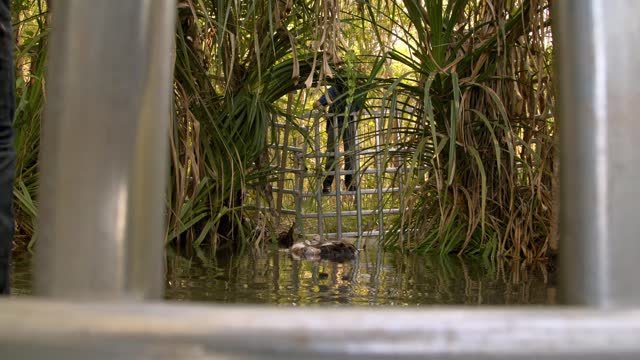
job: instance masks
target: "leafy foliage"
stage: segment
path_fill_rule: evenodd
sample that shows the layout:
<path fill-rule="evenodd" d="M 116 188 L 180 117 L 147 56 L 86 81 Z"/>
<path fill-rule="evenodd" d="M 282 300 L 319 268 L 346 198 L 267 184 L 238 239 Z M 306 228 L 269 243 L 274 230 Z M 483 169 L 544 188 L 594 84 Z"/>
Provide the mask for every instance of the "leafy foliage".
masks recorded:
<path fill-rule="evenodd" d="M 297 126 L 292 112 L 304 110 L 304 105 L 292 106 L 294 91 L 300 100 L 307 95 L 301 89 L 316 87 L 326 77 L 343 77 L 350 86 L 349 99 L 368 94 L 367 108 L 383 110 L 386 121 L 381 131 L 387 141 L 382 150 L 388 161 L 395 161 L 401 153 L 404 168 L 413 170 L 396 175 L 406 183 L 402 213 L 384 244 L 409 251 L 431 251 L 533 258 L 544 256 L 554 235 L 556 147 L 552 81 L 549 0 L 393 0 L 359 1 L 281 0 L 179 0 L 175 52 L 174 112 L 171 133 L 171 180 L 167 195 L 167 243 L 240 247 L 259 246 L 269 234 L 263 230 L 273 225 L 268 217 L 249 217 L 245 202 L 249 187 L 266 199 L 269 195 L 269 181 L 277 174 L 268 165 L 266 151 L 276 117 Z M 33 236 L 37 209 L 37 159 L 42 106 L 46 97 L 44 79 L 48 28 L 46 0 L 12 0 L 16 38 L 18 111 L 15 122 L 18 157 L 15 188 L 18 234 Z"/>
<path fill-rule="evenodd" d="M 411 35 L 402 40 L 408 52 L 391 49 L 385 54 L 394 61 L 402 63 L 408 70 L 402 82 L 389 82 L 386 103 L 388 108 L 403 109 L 410 124 L 404 131 L 402 147 L 418 150 L 407 161 L 413 169 L 426 168 L 426 180 L 413 178 L 423 186 L 421 192 L 407 195 L 412 206 L 407 206 L 401 222 L 396 225 L 394 235 L 387 238 L 387 245 L 426 251 L 437 249 L 442 253 L 455 252 L 533 258 L 544 256 L 547 252 L 552 205 L 550 196 L 553 184 L 554 143 L 553 100 L 550 66 L 551 54 L 549 24 L 548 1 L 430 1 L 406 0 L 392 5 L 411 21 L 409 26 L 397 23 L 393 31 Z"/>

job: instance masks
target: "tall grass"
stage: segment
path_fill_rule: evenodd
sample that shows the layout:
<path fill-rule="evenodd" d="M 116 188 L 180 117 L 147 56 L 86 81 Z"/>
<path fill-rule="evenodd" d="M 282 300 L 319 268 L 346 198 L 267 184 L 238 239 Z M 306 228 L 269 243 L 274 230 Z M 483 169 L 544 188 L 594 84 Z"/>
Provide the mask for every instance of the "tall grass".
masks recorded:
<path fill-rule="evenodd" d="M 308 40 L 315 38 L 317 30 L 304 25 L 313 21 L 313 15 L 326 9 L 322 7 L 311 8 L 306 2 L 236 1 L 181 2 L 176 37 L 176 116 L 171 136 L 172 154 L 172 187 L 169 198 L 171 212 L 169 218 L 170 223 L 167 240 L 183 239 L 197 246 L 205 239 L 214 245 L 227 244 L 243 247 L 250 243 L 257 246 L 264 240 L 263 232 L 254 231 L 264 225 L 249 220 L 245 213 L 245 196 L 249 185 L 256 190 L 267 185 L 265 179 L 271 170 L 267 167 L 263 157 L 268 141 L 268 129 L 277 116 L 288 116 L 276 105 L 277 101 L 296 89 L 312 85 L 330 70 L 330 41 L 320 47 L 307 45 Z M 330 19 L 318 29 L 328 29 L 331 24 Z"/>
<path fill-rule="evenodd" d="M 386 244 L 408 250 L 468 253 L 491 257 L 500 256 L 534 258 L 544 257 L 548 249 L 553 206 L 551 199 L 553 180 L 555 122 L 552 117 L 554 105 L 551 77 L 551 57 L 549 1 L 504 1 L 437 0 L 429 1 L 405 0 L 390 3 L 397 17 L 387 19 L 394 24 L 392 32 L 407 34 L 400 40 L 404 46 L 390 49 L 384 55 L 407 68 L 400 81 L 388 80 L 385 105 L 389 110 L 403 112 L 406 119 L 401 147 L 416 150 L 404 161 L 413 168 L 426 167 L 427 178 L 410 177 L 409 180 L 423 186 L 422 192 L 405 194 L 409 204 Z M 377 19 L 371 16 L 370 20 L 375 26 Z M 397 18 L 409 19 L 408 25 Z"/>
<path fill-rule="evenodd" d="M 15 132 L 16 164 L 16 175 L 14 188 L 17 236 L 29 239 L 30 246 L 34 239 L 37 210 L 36 195 L 38 191 L 38 161 L 41 117 L 45 98 L 44 79 L 47 56 L 47 37 L 48 33 L 47 16 L 47 5 L 45 1 L 25 0 L 13 0 L 12 5 L 12 18 L 14 26 L 14 37 L 16 41 L 15 55 L 16 61 L 16 93 L 17 97 L 16 112 L 14 123 Z"/>

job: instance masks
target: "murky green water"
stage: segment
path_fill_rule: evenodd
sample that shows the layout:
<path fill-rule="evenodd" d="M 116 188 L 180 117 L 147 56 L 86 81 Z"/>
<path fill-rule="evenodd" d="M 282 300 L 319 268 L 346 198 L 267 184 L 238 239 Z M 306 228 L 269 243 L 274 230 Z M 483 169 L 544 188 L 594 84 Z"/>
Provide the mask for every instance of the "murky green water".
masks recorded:
<path fill-rule="evenodd" d="M 516 262 L 486 263 L 452 257 L 448 258 L 411 256 L 392 253 L 385 253 L 372 249 L 362 251 L 356 261 L 345 263 L 294 261 L 287 253 L 273 249 L 258 254 L 232 255 L 220 255 L 213 259 L 204 252 L 190 256 L 169 255 L 167 268 L 166 298 L 181 301 L 201 301 L 221 303 L 252 303 L 296 306 L 313 305 L 390 305 L 397 306 L 445 304 L 556 304 L 556 292 L 553 277 L 542 264 L 526 266 Z M 31 257 L 25 253 L 14 255 L 13 294 L 24 295 L 31 293 Z"/>
<path fill-rule="evenodd" d="M 552 278 L 544 265 L 524 266 L 515 262 L 494 264 L 468 260 L 464 261 L 456 257 L 447 258 L 411 256 L 389 253 L 383 253 L 375 249 L 362 251 L 356 261 L 341 264 L 324 261 L 316 262 L 292 260 L 286 252 L 272 250 L 259 254 L 236 256 L 221 256 L 215 261 L 202 261 L 196 256 L 190 260 L 176 255 L 169 260 L 166 295 L 168 299 L 205 301 L 227 303 L 250 303 L 291 305 L 295 306 L 325 304 L 378 305 L 481 304 L 554 304 L 556 291 Z M 208 258 L 203 253 L 200 258 Z"/>

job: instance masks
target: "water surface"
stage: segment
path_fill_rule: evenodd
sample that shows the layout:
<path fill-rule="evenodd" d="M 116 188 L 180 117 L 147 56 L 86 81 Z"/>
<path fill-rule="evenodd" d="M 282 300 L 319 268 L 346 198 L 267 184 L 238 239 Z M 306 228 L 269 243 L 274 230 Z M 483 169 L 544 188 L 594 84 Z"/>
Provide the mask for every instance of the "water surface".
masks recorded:
<path fill-rule="evenodd" d="M 524 265 L 518 262 L 490 262 L 454 257 L 445 258 L 385 253 L 374 248 L 362 251 L 356 260 L 345 263 L 301 261 L 292 260 L 288 253 L 275 249 L 238 255 L 224 254 L 213 256 L 203 249 L 189 256 L 174 254 L 168 254 L 165 298 L 180 301 L 200 301 L 218 303 L 272 304 L 288 306 L 337 305 L 372 306 L 420 306 L 438 304 L 463 304 L 482 305 L 515 304 L 556 304 L 556 291 L 553 277 L 544 264 Z M 29 295 L 31 291 L 32 271 L 31 255 L 27 252 L 14 253 L 12 283 L 12 293 L 18 296 Z"/>
<path fill-rule="evenodd" d="M 191 257 L 172 256 L 169 260 L 165 298 L 183 301 L 193 300 L 222 303 L 240 303 L 271 304 L 295 306 L 314 305 L 365 305 L 415 306 L 439 304 L 555 304 L 555 283 L 545 265 L 539 264 L 526 266 L 517 262 L 485 262 L 455 257 L 440 258 L 382 252 L 376 249 L 363 251 L 355 261 L 345 263 L 301 261 L 293 260 L 288 253 L 274 249 L 263 252 L 238 256 L 224 255 L 210 261 L 204 252 Z"/>

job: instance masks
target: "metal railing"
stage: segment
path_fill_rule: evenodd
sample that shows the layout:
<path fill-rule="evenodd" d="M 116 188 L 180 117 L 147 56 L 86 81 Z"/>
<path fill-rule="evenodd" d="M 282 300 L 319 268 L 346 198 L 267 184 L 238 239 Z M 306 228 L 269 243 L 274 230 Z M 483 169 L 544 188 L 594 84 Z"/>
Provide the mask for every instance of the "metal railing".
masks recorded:
<path fill-rule="evenodd" d="M 51 43 L 47 119 L 43 122 L 41 211 L 36 288 L 42 299 L 0 299 L 0 354 L 2 359 L 212 359 L 279 358 L 532 359 L 640 359 L 640 288 L 634 269 L 640 258 L 640 222 L 636 220 L 640 210 L 640 153 L 635 146 L 640 130 L 640 122 L 635 118 L 640 70 L 640 26 L 637 21 L 640 3 L 632 0 L 565 0 L 553 4 L 559 71 L 562 169 L 561 286 L 567 306 L 551 308 L 497 308 L 435 307 L 427 309 L 291 309 L 260 307 L 191 305 L 144 302 L 143 298 L 158 298 L 161 292 L 161 230 L 166 158 L 166 128 L 169 118 L 171 44 L 175 3 L 169 0 L 115 0 L 99 2 L 68 0 L 53 2 L 55 16 Z M 81 166 L 84 176 L 68 175 Z"/>

